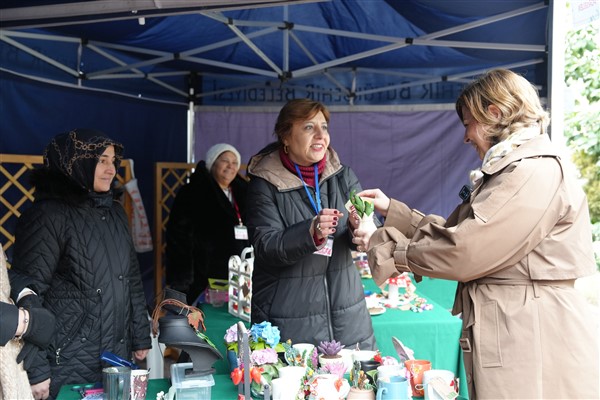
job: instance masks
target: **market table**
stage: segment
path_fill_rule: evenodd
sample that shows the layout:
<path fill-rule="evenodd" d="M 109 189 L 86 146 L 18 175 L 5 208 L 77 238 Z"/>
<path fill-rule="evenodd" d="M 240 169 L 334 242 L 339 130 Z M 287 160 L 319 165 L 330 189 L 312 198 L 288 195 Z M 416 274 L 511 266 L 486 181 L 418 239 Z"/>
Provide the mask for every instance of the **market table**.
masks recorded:
<path fill-rule="evenodd" d="M 229 375 L 213 375 L 216 384 L 211 389 L 211 400 L 233 400 L 237 399 L 238 388 L 231 382 Z M 153 379 L 149 380 L 146 398 L 148 400 L 155 400 L 158 393 L 162 391 L 166 394 L 171 386 L 171 380 L 166 378 L 164 379 Z M 78 392 L 72 389 L 78 385 L 66 385 L 61 388 L 56 400 L 82 400 Z"/>
<path fill-rule="evenodd" d="M 383 356 L 397 356 L 391 340 L 394 335 L 415 352 L 415 357 L 430 360 L 434 369 L 446 369 L 454 372 L 462 383 L 460 393 L 462 399 L 468 398 L 467 388 L 462 360 L 462 355 L 458 342 L 461 331 L 461 320 L 451 315 L 445 308 L 426 296 L 421 294 L 417 285 L 417 294 L 421 297 L 426 298 L 434 309 L 418 313 L 396 309 L 387 309 L 385 313 L 371 317 L 379 350 Z M 232 400 L 236 398 L 237 390 L 229 378 L 229 366 L 225 357 L 226 351 L 223 338 L 227 329 L 240 320 L 228 313 L 226 306 L 216 308 L 209 304 L 203 304 L 202 309 L 205 315 L 206 334 L 225 358 L 212 365 L 216 369 L 215 384 L 212 389 L 212 400 Z M 157 391 L 167 391 L 170 385 L 167 379 L 150 380 L 148 400 L 155 400 Z M 62 400 L 79 399 L 77 392 L 70 390 L 70 386 L 66 386 L 61 389 L 58 399 Z M 364 289 L 374 292 L 380 291 L 371 279 L 363 279 Z M 248 328 L 250 323 L 245 323 Z M 153 396 L 151 390 L 155 390 Z"/>
<path fill-rule="evenodd" d="M 421 297 L 426 298 L 429 304 L 433 304 L 433 309 L 418 313 L 396 309 L 387 309 L 385 313 L 372 317 L 372 322 L 379 350 L 383 356 L 394 356 L 398 358 L 391 339 L 394 336 L 401 340 L 404 345 L 414 350 L 416 358 L 431 360 L 433 369 L 446 369 L 454 372 L 461 382 L 466 382 L 459 342 L 462 324 L 460 319 L 451 315 L 449 311 L 428 297 L 420 294 L 417 286 L 417 294 Z M 213 366 L 218 374 L 229 374 L 229 366 L 225 357 L 226 351 L 223 338 L 227 329 L 240 320 L 228 313 L 226 306 L 216 308 L 209 304 L 203 304 L 202 309 L 205 315 L 206 334 L 224 356 L 223 360 L 217 361 Z M 374 292 L 380 292 L 372 279 L 363 279 L 364 289 Z M 466 384 L 462 384 L 460 394 L 464 397 L 468 397 Z M 248 328 L 250 323 L 245 323 Z"/>

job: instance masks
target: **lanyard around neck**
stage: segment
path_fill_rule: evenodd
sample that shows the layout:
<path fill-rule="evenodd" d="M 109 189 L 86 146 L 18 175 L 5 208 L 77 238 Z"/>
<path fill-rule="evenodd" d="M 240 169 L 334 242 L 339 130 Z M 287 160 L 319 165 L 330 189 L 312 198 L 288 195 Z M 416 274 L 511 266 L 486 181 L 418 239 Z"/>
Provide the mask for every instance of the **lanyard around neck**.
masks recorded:
<path fill-rule="evenodd" d="M 230 193 L 232 205 L 233 205 L 236 215 L 238 219 L 239 225 L 243 225 L 243 224 L 240 211 L 239 212 L 239 207 L 237 203 L 233 194 L 233 192 L 230 188 Z"/>
<path fill-rule="evenodd" d="M 295 168 L 299 177 L 303 184 L 311 204 L 317 215 L 321 210 L 321 204 L 319 184 L 318 173 L 318 164 L 316 163 L 314 164 L 315 186 L 315 190 L 316 204 L 310 191 L 303 178 L 300 170 L 297 164 L 294 163 Z"/>

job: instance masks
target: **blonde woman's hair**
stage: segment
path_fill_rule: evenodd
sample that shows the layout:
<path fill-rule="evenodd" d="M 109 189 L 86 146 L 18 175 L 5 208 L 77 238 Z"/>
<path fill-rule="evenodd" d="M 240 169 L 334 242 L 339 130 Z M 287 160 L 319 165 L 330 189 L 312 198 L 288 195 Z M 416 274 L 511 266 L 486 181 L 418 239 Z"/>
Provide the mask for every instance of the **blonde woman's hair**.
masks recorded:
<path fill-rule="evenodd" d="M 503 69 L 496 69 L 488 72 L 465 87 L 458 98 L 455 105 L 459 118 L 463 120 L 462 108 L 465 107 L 469 110 L 476 121 L 485 126 L 488 138 L 494 143 L 504 140 L 511 134 L 526 127 L 540 126 L 540 134 L 545 132 L 550 120 L 549 114 L 542 108 L 537 89 L 523 77 L 509 70 Z M 500 111 L 500 117 L 495 116 L 487 109 L 491 105 L 495 105 Z"/>

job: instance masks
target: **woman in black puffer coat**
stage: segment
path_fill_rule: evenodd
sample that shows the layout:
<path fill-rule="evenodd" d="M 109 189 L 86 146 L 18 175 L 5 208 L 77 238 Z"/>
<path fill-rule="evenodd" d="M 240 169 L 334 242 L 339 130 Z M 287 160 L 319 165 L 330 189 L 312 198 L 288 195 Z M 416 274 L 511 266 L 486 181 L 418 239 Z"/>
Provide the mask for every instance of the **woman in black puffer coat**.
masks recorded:
<path fill-rule="evenodd" d="M 56 331 L 54 339 L 46 351 L 41 350 L 25 358 L 25 364 L 32 387 L 49 384 L 49 398 L 55 398 L 63 384 L 101 382 L 103 365 L 99 355 L 105 350 L 130 360 L 133 351 L 138 360 L 144 359 L 151 345 L 147 308 L 137 258 L 129 231 L 127 216 L 117 198 L 121 193 L 114 188 L 116 169 L 120 161 L 122 146 L 94 130 L 78 129 L 55 137 L 47 147 L 44 156 L 45 167 L 32 172 L 32 184 L 36 187 L 34 204 L 20 216 L 17 226 L 12 268 L 28 276 L 31 283 L 28 287 L 37 293 L 44 307 L 53 313 L 56 319 Z M 22 287 L 13 287 L 13 293 L 20 291 Z"/>
<path fill-rule="evenodd" d="M 247 236 L 236 238 L 234 231 L 238 227 L 245 233 L 247 181 L 239 175 L 241 156 L 232 145 L 220 143 L 212 146 L 207 152 L 205 160 L 198 163 L 188 183 L 180 188 L 174 201 L 166 228 L 166 282 L 171 288 L 185 293 L 189 304 L 193 304 L 208 285 L 209 278 L 228 279 L 228 264 L 231 256 L 240 254 L 244 248 L 250 246 Z"/>
<path fill-rule="evenodd" d="M 351 230 L 356 228 L 357 222 L 348 216 L 345 206 L 352 189 L 360 191 L 359 181 L 352 170 L 342 164 L 336 152 L 329 146 L 330 140 L 328 128 L 329 112 L 323 104 L 307 99 L 297 99 L 289 102 L 280 111 L 275 128 L 278 142 L 264 149 L 252 158 L 248 167 L 248 173 L 251 178 L 248 191 L 248 226 L 255 254 L 251 316 L 253 324 L 267 320 L 280 329 L 282 342 L 290 338 L 293 343 L 310 343 L 317 345 L 322 341 L 338 340 L 347 347 L 359 345 L 361 349 L 377 349 L 370 316 L 366 304 L 361 279 L 352 259 L 351 250 L 355 248 L 351 240 Z"/>

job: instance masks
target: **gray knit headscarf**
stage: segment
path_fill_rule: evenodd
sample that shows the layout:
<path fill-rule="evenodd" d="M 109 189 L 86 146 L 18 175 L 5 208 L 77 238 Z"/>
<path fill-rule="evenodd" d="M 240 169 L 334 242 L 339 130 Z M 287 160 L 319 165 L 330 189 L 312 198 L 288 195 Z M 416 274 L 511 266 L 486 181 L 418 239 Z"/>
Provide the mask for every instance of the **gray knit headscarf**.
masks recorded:
<path fill-rule="evenodd" d="M 95 171 L 99 158 L 108 146 L 114 146 L 116 159 L 115 166 L 118 170 L 123 150 L 123 146 L 119 143 L 109 138 L 101 132 L 95 130 L 78 128 L 71 131 L 57 135 L 48 145 L 44 152 L 44 163 L 46 168 L 60 172 L 69 178 L 80 187 L 89 192 L 93 191 Z"/>

